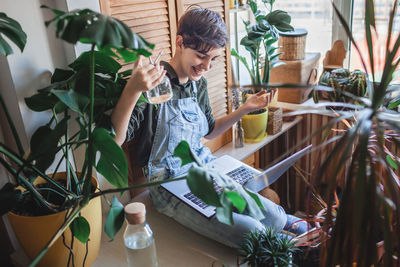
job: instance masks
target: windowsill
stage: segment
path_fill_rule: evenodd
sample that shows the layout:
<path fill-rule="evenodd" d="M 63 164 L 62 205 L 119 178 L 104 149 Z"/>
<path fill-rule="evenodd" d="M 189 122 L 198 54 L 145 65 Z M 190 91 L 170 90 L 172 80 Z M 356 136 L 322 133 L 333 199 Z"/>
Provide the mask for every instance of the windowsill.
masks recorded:
<path fill-rule="evenodd" d="M 300 122 L 303 119 L 300 117 L 296 117 L 293 121 L 289 122 L 284 122 L 282 126 L 282 130 L 278 133 L 274 135 L 268 135 L 263 141 L 256 143 L 245 143 L 243 147 L 239 148 L 235 148 L 233 142 L 228 143 L 213 153 L 214 156 L 219 157 L 223 155 L 228 155 L 233 157 L 239 160 L 243 160 L 245 159 L 266 145 L 270 143 L 284 133 L 285 133 Z"/>

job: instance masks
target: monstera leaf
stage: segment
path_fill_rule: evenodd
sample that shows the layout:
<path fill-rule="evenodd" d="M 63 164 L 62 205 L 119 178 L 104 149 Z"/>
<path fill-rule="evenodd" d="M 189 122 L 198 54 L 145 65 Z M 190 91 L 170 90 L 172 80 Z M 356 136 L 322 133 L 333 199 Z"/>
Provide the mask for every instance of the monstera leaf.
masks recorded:
<path fill-rule="evenodd" d="M 153 49 L 154 45 L 149 43 L 141 37 L 133 32 L 128 26 L 117 19 L 88 9 L 76 10 L 65 12 L 50 8 L 57 16 L 45 24 L 49 26 L 53 21 L 57 37 L 73 44 L 78 42 L 96 45 L 98 49 L 106 53 L 115 56 L 122 57 L 126 62 L 130 62 L 136 60 L 139 54 L 147 57 L 152 54 L 147 49 Z M 48 8 L 46 5 L 41 7 Z"/>
<path fill-rule="evenodd" d="M 286 12 L 281 10 L 275 10 L 265 16 L 265 18 L 270 24 L 274 26 L 280 31 L 285 32 L 289 31 L 293 31 L 295 29 L 289 24 L 291 23 L 291 19 L 290 15 Z"/>
<path fill-rule="evenodd" d="M 25 32 L 22 29 L 19 23 L 6 15 L 6 14 L 0 11 L 0 53 L 7 56 L 13 53 L 13 49 L 11 47 L 4 38 L 3 35 L 13 42 L 22 52 L 25 46 L 27 37 Z"/>

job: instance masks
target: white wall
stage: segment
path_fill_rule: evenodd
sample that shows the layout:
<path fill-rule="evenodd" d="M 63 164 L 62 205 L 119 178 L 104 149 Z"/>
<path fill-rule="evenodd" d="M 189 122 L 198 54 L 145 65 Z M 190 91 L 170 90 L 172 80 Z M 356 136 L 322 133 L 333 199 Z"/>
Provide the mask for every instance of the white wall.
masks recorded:
<path fill-rule="evenodd" d="M 44 114 L 32 113 L 26 106 L 24 102 L 24 98 L 33 94 L 36 90 L 49 84 L 51 73 L 54 69 L 56 65 L 62 67 L 66 67 L 66 61 L 61 43 L 53 38 L 49 37 L 49 33 L 46 29 L 44 23 L 45 19 L 50 19 L 50 11 L 40 9 L 41 1 L 35 0 L 21 0 L 17 1 L 7 0 L 3 0 L 1 10 L 11 17 L 17 20 L 27 34 L 27 44 L 22 54 L 19 50 L 15 49 L 15 53 L 7 58 L 13 84 L 14 88 L 14 97 L 17 102 L 22 118 L 25 134 L 23 137 L 25 145 L 27 141 L 39 124 L 46 122 L 49 118 Z M 16 107 L 14 102 L 12 105 Z M 24 133 L 20 132 L 22 136 Z"/>

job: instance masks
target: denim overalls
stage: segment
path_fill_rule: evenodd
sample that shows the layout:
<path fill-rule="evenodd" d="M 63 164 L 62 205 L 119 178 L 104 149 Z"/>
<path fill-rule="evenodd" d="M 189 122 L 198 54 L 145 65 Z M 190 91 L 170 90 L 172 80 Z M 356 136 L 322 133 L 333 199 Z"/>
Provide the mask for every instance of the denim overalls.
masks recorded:
<path fill-rule="evenodd" d="M 160 110 L 153 143 L 148 164 L 144 169 L 144 173 L 149 181 L 184 176 L 192 165 L 190 163 L 180 168 L 180 160 L 172 156 L 173 152 L 175 148 L 181 140 L 186 140 L 192 149 L 203 162 L 206 163 L 216 158 L 212 155 L 209 149 L 200 142 L 200 138 L 206 135 L 209 129 L 207 120 L 205 115 L 197 103 L 197 87 L 195 82 L 192 82 L 192 97 L 175 100 L 171 100 L 160 105 Z M 149 188 L 153 204 L 158 211 L 174 219 L 183 225 L 201 234 L 231 247 L 239 247 L 243 239 L 243 234 L 256 229 L 264 229 L 264 226 L 272 227 L 277 231 L 281 231 L 284 227 L 287 220 L 286 214 L 282 207 L 259 195 L 261 201 L 265 208 L 264 214 L 265 218 L 260 222 L 247 215 L 235 213 L 233 215 L 234 225 L 230 226 L 219 222 L 215 216 L 208 219 L 178 199 L 160 186 Z"/>

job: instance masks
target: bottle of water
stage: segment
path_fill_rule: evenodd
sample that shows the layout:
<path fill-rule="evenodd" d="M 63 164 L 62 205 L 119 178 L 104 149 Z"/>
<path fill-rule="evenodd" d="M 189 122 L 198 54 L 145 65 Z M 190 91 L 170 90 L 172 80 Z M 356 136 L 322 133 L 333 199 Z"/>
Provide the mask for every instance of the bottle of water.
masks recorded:
<path fill-rule="evenodd" d="M 125 206 L 125 211 L 126 217 L 128 224 L 124 233 L 124 240 L 126 249 L 127 261 L 129 267 L 157 267 L 158 264 L 154 239 L 152 230 L 145 220 L 145 205 L 139 202 L 134 202 L 136 203 L 131 203 Z"/>

